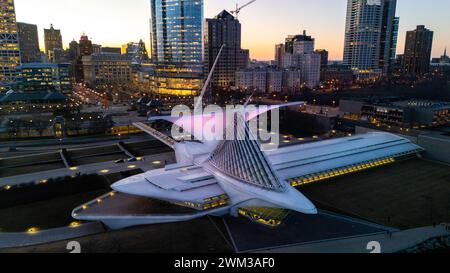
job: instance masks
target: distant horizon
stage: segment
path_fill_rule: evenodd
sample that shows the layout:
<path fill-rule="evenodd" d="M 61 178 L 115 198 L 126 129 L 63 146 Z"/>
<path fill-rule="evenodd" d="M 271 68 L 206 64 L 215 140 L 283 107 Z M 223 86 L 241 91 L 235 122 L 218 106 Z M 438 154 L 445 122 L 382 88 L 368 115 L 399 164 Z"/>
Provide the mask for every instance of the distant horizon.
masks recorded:
<path fill-rule="evenodd" d="M 44 49 L 43 28 L 49 28 L 52 23 L 56 29 L 61 29 L 65 48 L 74 39 L 78 41 L 82 33 L 86 33 L 93 43 L 102 45 L 102 47 L 120 47 L 124 44 L 144 40 L 149 51 L 150 37 L 150 0 L 133 0 L 133 5 L 120 0 L 40 0 L 37 6 L 35 0 L 15 0 L 17 21 L 37 25 L 38 29 L 41 49 Z M 259 0 L 241 11 L 239 19 L 242 25 L 242 47 L 250 50 L 251 58 L 263 61 L 270 61 L 274 59 L 275 45 L 284 42 L 284 38 L 292 34 L 300 34 L 305 30 L 316 39 L 316 49 L 327 49 L 330 53 L 330 61 L 342 61 L 345 30 L 345 21 L 347 0 L 280 0 L 274 8 L 272 0 Z M 398 0 L 397 15 L 400 19 L 400 26 L 397 53 L 403 55 L 406 31 L 415 29 L 416 25 L 424 25 L 435 33 L 432 57 L 441 57 L 446 47 L 450 47 L 450 32 L 445 26 L 450 26 L 450 19 L 446 14 L 450 7 L 450 1 L 432 0 L 425 1 L 419 0 Z M 235 8 L 235 1 L 224 4 L 221 0 L 204 0 L 205 6 L 205 19 L 214 17 L 223 10 L 231 10 Z M 245 4 L 249 0 L 236 0 L 240 5 Z"/>

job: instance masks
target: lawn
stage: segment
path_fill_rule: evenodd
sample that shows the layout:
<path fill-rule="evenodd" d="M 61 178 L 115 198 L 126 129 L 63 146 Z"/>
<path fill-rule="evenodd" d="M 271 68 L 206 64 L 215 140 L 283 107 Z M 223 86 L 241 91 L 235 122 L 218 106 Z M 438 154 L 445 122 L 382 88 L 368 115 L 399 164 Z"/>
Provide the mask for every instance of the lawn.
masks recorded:
<path fill-rule="evenodd" d="M 426 226 L 450 221 L 450 166 L 417 159 L 397 163 L 393 165 L 343 177 L 298 189 L 320 207 L 346 213 L 352 216 L 356 216 L 389 226 L 404 229 Z"/>

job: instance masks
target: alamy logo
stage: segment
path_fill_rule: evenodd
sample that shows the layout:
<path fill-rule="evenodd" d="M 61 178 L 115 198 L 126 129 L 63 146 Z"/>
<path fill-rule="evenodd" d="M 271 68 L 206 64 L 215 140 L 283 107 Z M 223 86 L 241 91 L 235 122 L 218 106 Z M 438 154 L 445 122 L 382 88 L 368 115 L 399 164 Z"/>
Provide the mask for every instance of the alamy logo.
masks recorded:
<path fill-rule="evenodd" d="M 72 241 L 68 243 L 66 247 L 67 250 L 71 252 L 68 253 L 78 254 L 81 253 L 81 244 L 79 242 L 75 241 Z"/>
<path fill-rule="evenodd" d="M 173 124 L 171 132 L 171 136 L 176 140 L 192 141 L 196 140 L 204 142 L 230 140 L 228 141 L 249 139 L 252 140 L 259 140 L 262 144 L 262 149 L 274 149 L 278 147 L 280 140 L 280 117 L 279 108 L 262 105 L 258 106 L 252 105 L 228 105 L 225 107 L 220 107 L 216 105 L 210 105 L 203 109 L 198 107 L 192 111 L 187 105 L 178 105 L 172 109 L 171 120 Z"/>

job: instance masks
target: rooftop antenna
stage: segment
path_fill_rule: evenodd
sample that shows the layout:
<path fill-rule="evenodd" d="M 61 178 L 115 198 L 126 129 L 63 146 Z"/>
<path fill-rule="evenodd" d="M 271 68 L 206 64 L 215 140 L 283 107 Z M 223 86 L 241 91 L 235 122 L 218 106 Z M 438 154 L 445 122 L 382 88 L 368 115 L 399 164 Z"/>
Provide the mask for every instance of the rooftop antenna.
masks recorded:
<path fill-rule="evenodd" d="M 245 4 L 240 7 L 239 7 L 237 3 L 236 6 L 236 10 L 231 11 L 231 14 L 234 14 L 237 20 L 239 15 L 239 14 L 241 11 L 241 10 L 255 2 L 257 1 L 255 0 L 253 0 Z"/>

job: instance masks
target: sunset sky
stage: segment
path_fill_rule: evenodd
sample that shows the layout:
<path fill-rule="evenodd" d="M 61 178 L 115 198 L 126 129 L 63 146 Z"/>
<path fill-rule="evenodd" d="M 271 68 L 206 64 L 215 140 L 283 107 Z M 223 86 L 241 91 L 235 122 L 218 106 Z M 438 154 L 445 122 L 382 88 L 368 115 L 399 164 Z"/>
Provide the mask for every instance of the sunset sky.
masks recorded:
<path fill-rule="evenodd" d="M 15 0 L 17 20 L 38 25 L 41 42 L 43 48 L 43 29 L 53 23 L 55 27 L 61 29 L 65 46 L 74 39 L 78 40 L 83 31 L 96 43 L 105 46 L 120 46 L 125 43 L 142 39 L 149 45 L 149 34 L 150 0 Z M 283 42 L 285 37 L 290 34 L 300 34 L 305 28 L 308 33 L 316 38 L 316 48 L 324 48 L 330 51 L 330 60 L 341 60 L 343 54 L 344 32 L 347 0 L 259 0 L 242 11 L 239 18 L 242 24 L 242 33 L 243 47 L 251 49 L 251 57 L 256 59 L 267 60 L 273 59 L 275 44 Z M 414 29 L 417 24 L 422 24 L 434 31 L 435 35 L 433 53 L 434 57 L 441 56 L 446 46 L 450 47 L 450 17 L 447 13 L 450 9 L 450 0 L 398 0 L 397 16 L 401 16 L 398 53 L 402 53 L 404 49 L 405 31 Z M 205 0 L 205 18 L 215 17 L 222 9 L 232 10 L 237 3 L 244 4 L 249 0 Z"/>

